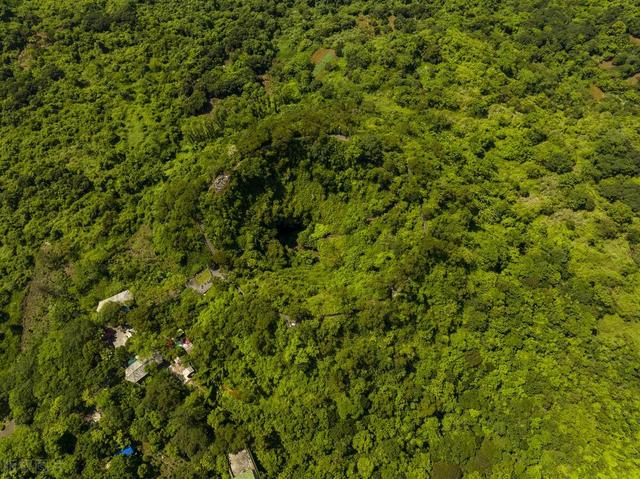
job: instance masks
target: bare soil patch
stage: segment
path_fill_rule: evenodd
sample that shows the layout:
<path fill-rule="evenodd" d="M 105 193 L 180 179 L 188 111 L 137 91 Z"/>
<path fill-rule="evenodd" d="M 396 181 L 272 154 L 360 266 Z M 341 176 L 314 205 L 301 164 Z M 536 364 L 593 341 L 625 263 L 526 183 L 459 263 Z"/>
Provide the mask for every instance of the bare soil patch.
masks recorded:
<path fill-rule="evenodd" d="M 28 45 L 18 54 L 18 65 L 24 70 L 31 69 L 37 50 L 46 48 L 50 44 L 48 35 L 44 32 L 38 32 L 28 40 Z"/>
<path fill-rule="evenodd" d="M 601 101 L 605 98 L 605 94 L 602 89 L 595 85 L 591 85 L 589 88 L 589 91 L 593 99 L 597 101 Z"/>
<path fill-rule="evenodd" d="M 372 24 L 367 16 L 360 14 L 356 19 L 356 25 L 358 28 L 365 29 L 370 29 L 373 27 Z"/>
<path fill-rule="evenodd" d="M 639 82 L 640 84 L 640 73 L 636 73 L 636 74 L 630 77 L 625 80 L 632 86 L 636 86 Z"/>
<path fill-rule="evenodd" d="M 0 439 L 3 438 L 10 436 L 15 430 L 15 423 L 13 420 L 9 420 L 2 423 L 1 422 L 2 429 L 0 429 Z"/>
<path fill-rule="evenodd" d="M 265 90 L 267 94 L 272 94 L 273 90 L 272 86 L 273 80 L 272 76 L 268 73 L 260 76 L 261 81 Z"/>
<path fill-rule="evenodd" d="M 599 63 L 598 66 L 600 68 L 607 71 L 615 69 L 616 67 L 613 62 L 612 60 L 606 60 Z"/>
<path fill-rule="evenodd" d="M 349 137 L 342 134 L 331 134 L 330 137 L 342 142 L 347 142 L 351 139 Z"/>
<path fill-rule="evenodd" d="M 34 52 L 32 46 L 28 46 L 19 53 L 18 58 L 18 65 L 24 70 L 28 69 L 32 66 Z"/>

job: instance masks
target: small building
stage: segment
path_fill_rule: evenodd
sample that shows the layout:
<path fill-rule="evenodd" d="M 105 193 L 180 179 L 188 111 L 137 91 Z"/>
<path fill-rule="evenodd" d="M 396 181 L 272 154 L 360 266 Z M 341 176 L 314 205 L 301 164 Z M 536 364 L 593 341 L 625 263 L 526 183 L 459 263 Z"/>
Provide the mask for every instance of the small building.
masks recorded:
<path fill-rule="evenodd" d="M 113 296 L 103 300 L 99 302 L 97 308 L 97 312 L 100 312 L 107 304 L 112 303 L 121 304 L 119 305 L 125 306 L 132 302 L 133 302 L 134 298 L 133 294 L 129 290 L 125 290 Z"/>
<path fill-rule="evenodd" d="M 230 467 L 229 471 L 232 478 L 235 479 L 258 479 L 257 467 L 251 453 L 248 449 L 244 449 L 235 454 L 228 454 L 228 458 Z"/>
<path fill-rule="evenodd" d="M 187 337 L 180 339 L 177 342 L 178 346 L 183 348 L 186 353 L 189 354 L 193 348 L 193 344 L 192 343 Z"/>
<path fill-rule="evenodd" d="M 155 353 L 154 355 L 148 358 L 141 359 L 137 357 L 125 370 L 125 380 L 133 383 L 137 383 L 145 377 L 148 373 L 145 367 L 151 363 L 161 364 L 163 360 L 159 354 Z"/>
<path fill-rule="evenodd" d="M 182 329 L 178 329 L 175 337 L 167 341 L 166 345 L 168 349 L 175 348 L 173 347 L 182 348 L 188 355 L 193 348 L 192 342 L 186 337 L 184 332 Z"/>
<path fill-rule="evenodd" d="M 190 364 L 182 362 L 181 358 L 177 357 L 174 361 L 169 367 L 169 370 L 174 374 L 179 377 L 184 385 L 190 382 L 195 370 Z"/>

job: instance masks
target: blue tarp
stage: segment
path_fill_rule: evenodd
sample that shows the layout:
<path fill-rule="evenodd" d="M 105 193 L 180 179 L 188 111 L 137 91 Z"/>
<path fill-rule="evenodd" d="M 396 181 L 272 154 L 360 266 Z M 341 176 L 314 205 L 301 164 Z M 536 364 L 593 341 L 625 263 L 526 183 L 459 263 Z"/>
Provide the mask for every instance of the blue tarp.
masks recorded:
<path fill-rule="evenodd" d="M 129 447 L 124 448 L 117 453 L 116 455 L 121 455 L 129 457 L 130 456 L 134 455 L 135 451 L 133 447 L 131 446 L 127 446 Z"/>

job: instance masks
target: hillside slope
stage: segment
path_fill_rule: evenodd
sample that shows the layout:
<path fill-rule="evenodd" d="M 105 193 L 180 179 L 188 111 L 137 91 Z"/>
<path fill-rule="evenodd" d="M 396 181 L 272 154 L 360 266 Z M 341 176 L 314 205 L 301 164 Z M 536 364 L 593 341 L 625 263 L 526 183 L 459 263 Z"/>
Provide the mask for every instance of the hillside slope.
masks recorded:
<path fill-rule="evenodd" d="M 15 420 L 15 430 L 0 439 L 1 477 L 107 478 L 227 478 L 227 454 L 250 448 L 262 478 L 640 478 L 640 122 L 639 118 L 640 8 L 631 1 L 405 1 L 5 0 L 0 5 L 0 417 Z M 154 353 L 193 365 L 196 374 L 185 386 L 164 364 L 151 366 L 139 385 L 125 381 L 125 367 Z M 104 333 L 119 326 L 136 330 L 124 347 L 114 348 Z M 99 301 L 128 289 L 136 300 L 95 311 Z M 136 453 L 117 455 L 129 445 Z"/>

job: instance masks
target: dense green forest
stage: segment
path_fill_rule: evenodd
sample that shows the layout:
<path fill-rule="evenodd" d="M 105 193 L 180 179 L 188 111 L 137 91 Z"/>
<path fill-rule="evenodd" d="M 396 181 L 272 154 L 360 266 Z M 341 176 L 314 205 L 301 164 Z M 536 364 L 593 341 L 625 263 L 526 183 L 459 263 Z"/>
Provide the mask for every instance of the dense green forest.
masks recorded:
<path fill-rule="evenodd" d="M 228 478 L 227 454 L 250 449 L 260 478 L 480 479 L 485 478 L 640 478 L 640 4 L 631 0 L 0 0 L 0 419 L 8 424 L 0 436 L 0 478 Z M 178 356 L 196 370 L 186 385 L 164 364 L 151 364 L 138 384 L 124 380 L 127 365 L 154 352 L 170 363 Z M 125 346 L 114 348 L 104 332 L 127 325 L 135 331 Z M 126 289 L 136 298 L 125 306 L 111 303 L 97 312 L 98 302 Z M 186 337 L 194 345 L 188 353 L 179 345 Z"/>

